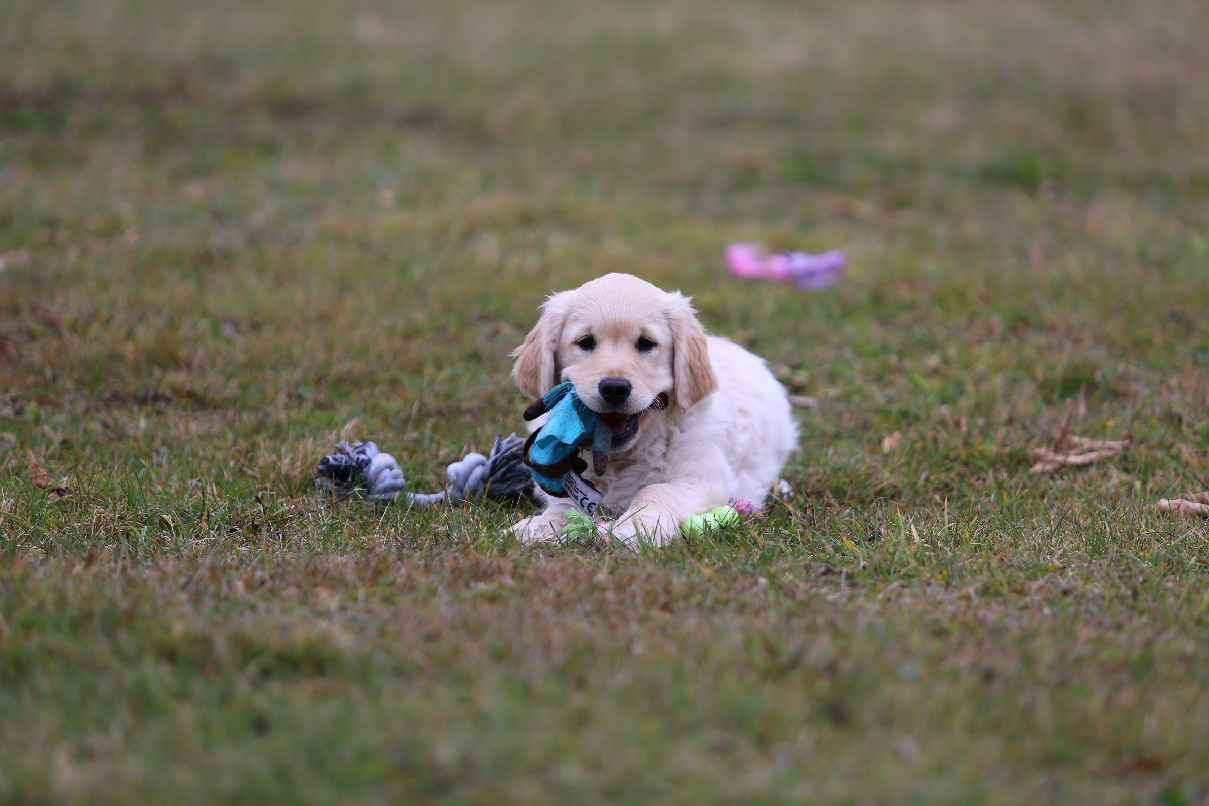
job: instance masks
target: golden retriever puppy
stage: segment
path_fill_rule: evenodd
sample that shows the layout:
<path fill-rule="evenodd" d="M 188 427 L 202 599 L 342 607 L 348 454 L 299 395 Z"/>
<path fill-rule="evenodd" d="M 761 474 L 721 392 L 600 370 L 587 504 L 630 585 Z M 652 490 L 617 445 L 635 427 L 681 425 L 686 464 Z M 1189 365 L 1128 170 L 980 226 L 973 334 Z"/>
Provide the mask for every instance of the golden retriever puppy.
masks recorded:
<path fill-rule="evenodd" d="M 545 301 L 539 321 L 514 353 L 513 378 L 524 393 L 536 399 L 564 380 L 573 381 L 578 397 L 613 430 L 612 450 L 602 473 L 595 473 L 591 461 L 584 475 L 603 495 L 603 504 L 614 513 L 622 513 L 613 525 L 613 535 L 632 546 L 644 541 L 659 546 L 678 535 L 680 522 L 688 517 L 741 498 L 761 506 L 797 441 L 797 431 L 785 390 L 768 369 L 764 361 L 729 340 L 705 334 L 687 296 L 666 292 L 636 276 L 614 273 L 595 279 L 575 290 L 556 293 Z M 518 523 L 512 530 L 525 542 L 556 538 L 572 502 L 543 495 L 545 510 Z"/>

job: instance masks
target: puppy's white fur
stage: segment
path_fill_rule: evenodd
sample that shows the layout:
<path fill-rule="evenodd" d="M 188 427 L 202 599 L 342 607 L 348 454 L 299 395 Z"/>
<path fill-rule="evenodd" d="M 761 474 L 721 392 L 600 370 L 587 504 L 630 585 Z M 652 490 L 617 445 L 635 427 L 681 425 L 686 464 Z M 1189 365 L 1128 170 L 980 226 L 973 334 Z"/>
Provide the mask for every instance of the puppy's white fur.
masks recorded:
<path fill-rule="evenodd" d="M 544 303 L 540 320 L 514 354 L 513 375 L 520 390 L 536 399 L 563 380 L 571 380 L 584 404 L 600 412 L 611 410 L 597 390 L 602 378 L 623 378 L 632 384 L 630 398 L 617 410 L 627 415 L 640 414 L 637 435 L 611 453 L 606 471 L 598 477 L 591 468 L 584 474 L 603 494 L 606 507 L 620 513 L 612 534 L 633 546 L 642 540 L 661 546 L 679 533 L 679 524 L 687 517 L 742 498 L 761 506 L 798 439 L 786 392 L 761 359 L 727 339 L 705 335 L 687 298 L 627 274 L 608 274 L 573 290 L 553 295 Z M 545 496 L 546 510 L 515 525 L 514 532 L 526 542 L 556 538 L 572 505 L 566 500 Z M 660 393 L 667 393 L 672 405 L 665 410 L 648 409 Z"/>

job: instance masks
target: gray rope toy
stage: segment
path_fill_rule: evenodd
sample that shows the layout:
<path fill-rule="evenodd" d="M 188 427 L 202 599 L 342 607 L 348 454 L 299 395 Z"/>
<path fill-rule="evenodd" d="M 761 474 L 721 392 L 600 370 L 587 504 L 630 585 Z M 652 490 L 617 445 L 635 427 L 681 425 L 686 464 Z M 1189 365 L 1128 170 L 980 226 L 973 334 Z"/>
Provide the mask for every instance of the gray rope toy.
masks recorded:
<path fill-rule="evenodd" d="M 433 493 L 405 492 L 406 478 L 394 457 L 379 450 L 374 442 L 340 442 L 333 453 L 322 458 L 317 468 L 315 483 L 318 490 L 344 497 L 361 491 L 368 500 L 394 503 L 401 495 L 412 505 L 427 507 L 446 501 L 453 503 L 488 497 L 501 500 L 515 500 L 528 495 L 533 485 L 532 476 L 523 461 L 525 441 L 514 433 L 502 438 L 497 436 L 489 455 L 473 452 L 447 466 L 445 490 Z"/>

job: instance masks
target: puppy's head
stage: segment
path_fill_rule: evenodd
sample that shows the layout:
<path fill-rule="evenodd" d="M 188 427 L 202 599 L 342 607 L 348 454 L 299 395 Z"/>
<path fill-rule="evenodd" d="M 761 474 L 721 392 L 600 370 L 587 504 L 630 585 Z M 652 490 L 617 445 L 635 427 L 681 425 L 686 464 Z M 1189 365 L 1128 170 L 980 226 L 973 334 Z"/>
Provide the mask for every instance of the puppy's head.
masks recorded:
<path fill-rule="evenodd" d="M 664 292 L 648 282 L 627 274 L 608 274 L 574 290 L 557 293 L 545 301 L 539 321 L 514 354 L 513 376 L 520 390 L 537 398 L 565 379 L 574 382 L 578 397 L 613 429 L 615 450 L 624 447 L 639 433 L 648 417 L 644 416 L 670 402 L 685 410 L 715 390 L 717 384 L 708 356 L 706 337 L 687 298 L 680 294 Z"/>

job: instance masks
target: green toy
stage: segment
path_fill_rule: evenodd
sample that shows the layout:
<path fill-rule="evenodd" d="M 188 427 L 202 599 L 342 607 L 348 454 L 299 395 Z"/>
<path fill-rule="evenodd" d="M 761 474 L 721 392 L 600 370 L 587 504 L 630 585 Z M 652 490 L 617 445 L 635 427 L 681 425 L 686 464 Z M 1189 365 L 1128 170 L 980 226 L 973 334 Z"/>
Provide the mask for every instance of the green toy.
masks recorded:
<path fill-rule="evenodd" d="M 741 512 L 734 506 L 723 505 L 685 519 L 680 525 L 681 534 L 686 537 L 699 537 L 707 532 L 739 527 L 742 519 Z M 566 516 L 566 524 L 561 531 L 561 536 L 578 541 L 586 541 L 599 536 L 607 536 L 609 531 L 608 526 L 605 522 L 598 521 L 577 510 L 569 510 Z"/>
<path fill-rule="evenodd" d="M 741 514 L 735 507 L 728 505 L 712 508 L 707 512 L 688 517 L 681 524 L 681 533 L 687 537 L 698 537 L 706 532 L 738 527 L 741 522 Z"/>
<path fill-rule="evenodd" d="M 560 533 L 564 537 L 580 542 L 588 542 L 599 535 L 603 524 L 596 521 L 592 518 L 578 510 L 572 509 L 566 513 L 566 523 Z"/>

